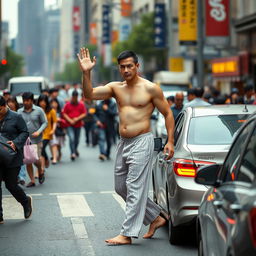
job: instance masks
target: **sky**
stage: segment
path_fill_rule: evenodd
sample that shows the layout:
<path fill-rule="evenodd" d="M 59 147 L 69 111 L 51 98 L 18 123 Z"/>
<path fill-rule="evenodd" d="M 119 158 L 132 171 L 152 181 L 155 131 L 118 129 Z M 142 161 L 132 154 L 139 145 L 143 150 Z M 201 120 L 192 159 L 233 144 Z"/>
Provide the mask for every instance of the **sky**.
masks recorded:
<path fill-rule="evenodd" d="M 2 0 L 2 20 L 4 21 L 8 21 L 9 23 L 9 39 L 11 39 L 15 38 L 17 34 L 18 24 L 17 25 L 18 20 L 18 16 L 17 9 L 19 0 Z M 46 8 L 56 2 L 56 0 L 44 0 Z"/>

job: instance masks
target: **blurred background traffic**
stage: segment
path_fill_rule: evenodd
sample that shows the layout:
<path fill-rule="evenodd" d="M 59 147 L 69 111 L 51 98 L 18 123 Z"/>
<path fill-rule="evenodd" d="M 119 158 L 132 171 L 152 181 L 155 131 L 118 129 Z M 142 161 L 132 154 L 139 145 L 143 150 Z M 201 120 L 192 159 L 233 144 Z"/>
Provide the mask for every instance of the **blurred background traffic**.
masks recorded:
<path fill-rule="evenodd" d="M 98 58 L 98 63 L 93 75 L 94 85 L 111 80 L 119 79 L 118 71 L 115 58 L 119 52 L 125 49 L 133 50 L 140 55 L 140 73 L 147 78 L 160 82 L 164 79 L 166 84 L 174 84 L 185 83 L 191 87 L 214 87 L 223 95 L 230 94 L 232 88 L 237 88 L 239 95 L 243 95 L 245 85 L 254 86 L 256 77 L 256 59 L 255 55 L 256 47 L 256 2 L 252 0 L 243 1 L 239 0 L 209 0 L 203 1 L 189 0 L 142 0 L 138 1 L 126 0 L 36 0 L 1 0 L 1 26 L 0 55 L 1 59 L 0 70 L 0 89 L 6 89 L 8 81 L 11 77 L 28 75 L 46 77 L 50 82 L 51 87 L 64 82 L 75 83 L 80 81 L 81 77 L 76 58 L 76 54 L 81 46 L 86 46 Z M 176 73 L 162 73 L 162 78 L 156 75 L 157 71 L 167 71 Z"/>

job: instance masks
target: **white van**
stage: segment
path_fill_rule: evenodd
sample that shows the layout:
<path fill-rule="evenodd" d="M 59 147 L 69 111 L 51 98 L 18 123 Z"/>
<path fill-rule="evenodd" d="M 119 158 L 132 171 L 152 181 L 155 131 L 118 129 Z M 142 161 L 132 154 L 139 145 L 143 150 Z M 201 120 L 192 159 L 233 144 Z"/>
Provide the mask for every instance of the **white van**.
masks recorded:
<path fill-rule="evenodd" d="M 48 89 L 49 84 L 48 79 L 42 76 L 22 76 L 20 77 L 14 77 L 10 79 L 9 80 L 8 85 L 8 89 L 12 95 L 17 97 L 18 103 L 22 103 L 21 95 L 25 92 L 32 92 L 34 95 L 34 97 L 36 100 L 44 89 Z"/>
<path fill-rule="evenodd" d="M 181 91 L 182 91 L 186 92 L 190 86 L 190 76 L 188 72 L 183 72 L 163 71 L 159 71 L 155 73 L 154 72 L 153 81 L 154 83 L 158 84 L 161 88 L 163 92 L 165 97 L 172 96 L 174 96 L 176 92 Z"/>

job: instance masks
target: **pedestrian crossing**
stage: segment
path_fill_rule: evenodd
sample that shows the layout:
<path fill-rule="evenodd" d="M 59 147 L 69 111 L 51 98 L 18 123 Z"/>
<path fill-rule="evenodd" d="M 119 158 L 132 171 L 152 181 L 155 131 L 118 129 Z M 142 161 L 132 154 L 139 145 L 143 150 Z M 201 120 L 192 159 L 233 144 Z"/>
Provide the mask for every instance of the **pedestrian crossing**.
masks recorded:
<path fill-rule="evenodd" d="M 123 212 L 125 209 L 125 203 L 122 198 L 113 191 L 102 191 L 100 192 L 83 192 L 61 193 L 37 194 L 30 194 L 34 200 L 41 199 L 54 198 L 57 200 L 58 206 L 60 210 L 61 215 L 60 217 L 68 218 L 85 217 L 94 217 L 93 207 L 90 206 L 86 198 L 91 195 L 96 196 L 95 199 L 100 204 L 106 195 L 110 195 L 111 200 L 116 201 Z M 14 220 L 24 219 L 23 210 L 22 206 L 10 195 L 4 195 L 2 201 L 3 205 L 4 219 L 7 220 L 9 219 Z"/>

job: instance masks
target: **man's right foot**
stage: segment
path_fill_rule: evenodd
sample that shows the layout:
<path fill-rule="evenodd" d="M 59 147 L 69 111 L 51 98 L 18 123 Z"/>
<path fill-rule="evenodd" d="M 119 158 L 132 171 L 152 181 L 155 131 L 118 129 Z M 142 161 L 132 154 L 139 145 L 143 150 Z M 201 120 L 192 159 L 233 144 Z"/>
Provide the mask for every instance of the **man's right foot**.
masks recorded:
<path fill-rule="evenodd" d="M 99 157 L 99 158 L 101 161 L 105 161 L 107 158 L 104 154 L 100 154 Z"/>
<path fill-rule="evenodd" d="M 0 216 L 0 224 L 3 224 L 4 222 L 3 218 L 4 217 Z"/>
<path fill-rule="evenodd" d="M 23 204 L 24 214 L 25 219 L 28 219 L 32 214 L 32 209 L 33 211 L 32 206 L 32 198 L 31 196 L 27 196 L 28 201 L 27 202 L 24 206 Z"/>
<path fill-rule="evenodd" d="M 36 186 L 34 182 L 30 182 L 25 186 L 29 188 L 30 187 L 35 187 Z"/>

